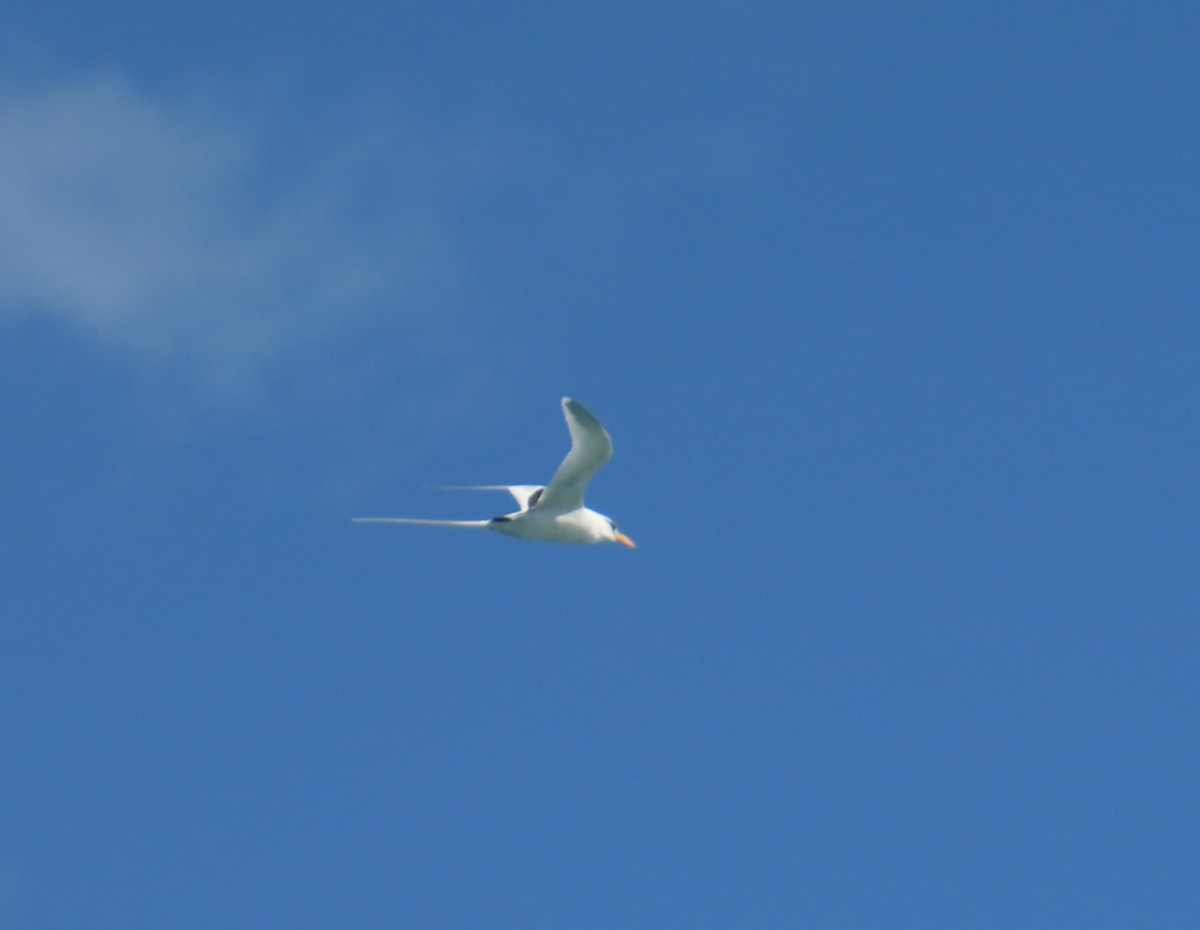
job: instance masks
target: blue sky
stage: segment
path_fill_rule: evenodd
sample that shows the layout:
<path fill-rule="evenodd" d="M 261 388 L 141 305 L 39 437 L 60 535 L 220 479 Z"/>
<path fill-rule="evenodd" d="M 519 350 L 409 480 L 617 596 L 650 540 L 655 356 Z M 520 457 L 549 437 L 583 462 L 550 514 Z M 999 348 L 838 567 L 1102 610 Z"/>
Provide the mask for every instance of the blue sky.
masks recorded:
<path fill-rule="evenodd" d="M 0 31 L 0 399 L 5 440 L 0 515 L 0 924 L 16 928 L 746 927 L 1194 927 L 1200 918 L 1197 522 L 1200 76 L 1200 16 L 1190 4 L 543 4 L 85 4 L 10 4 Z M 353 514 L 488 517 L 508 500 L 429 491 L 429 483 L 544 482 L 567 448 L 559 397 L 586 402 L 614 434 L 616 456 L 591 485 L 588 503 L 618 519 L 640 548 L 539 546 L 476 532 L 352 525 Z"/>

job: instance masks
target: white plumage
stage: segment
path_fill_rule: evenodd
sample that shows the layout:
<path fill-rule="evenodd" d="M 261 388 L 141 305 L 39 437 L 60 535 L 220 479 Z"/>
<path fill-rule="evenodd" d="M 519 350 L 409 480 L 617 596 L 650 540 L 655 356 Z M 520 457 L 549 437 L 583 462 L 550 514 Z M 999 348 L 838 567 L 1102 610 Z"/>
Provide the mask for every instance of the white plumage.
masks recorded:
<path fill-rule="evenodd" d="M 399 517 L 354 517 L 355 522 L 396 523 L 423 525 L 474 527 L 485 528 L 520 538 L 579 543 L 615 542 L 634 549 L 634 542 L 618 530 L 611 519 L 584 506 L 584 492 L 590 479 L 612 456 L 612 439 L 599 421 L 581 404 L 569 398 L 563 398 L 561 403 L 572 442 L 571 448 L 547 485 L 441 486 L 448 490 L 493 490 L 510 492 L 516 501 L 520 510 L 486 520 L 445 520 Z"/>

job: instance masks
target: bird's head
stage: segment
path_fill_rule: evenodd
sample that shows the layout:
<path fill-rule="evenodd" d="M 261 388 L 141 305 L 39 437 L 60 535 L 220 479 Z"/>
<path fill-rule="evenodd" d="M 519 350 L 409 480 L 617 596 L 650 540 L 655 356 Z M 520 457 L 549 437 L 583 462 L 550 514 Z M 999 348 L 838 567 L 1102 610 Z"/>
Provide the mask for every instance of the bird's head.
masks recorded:
<path fill-rule="evenodd" d="M 614 521 L 606 518 L 608 529 L 607 539 L 620 544 L 632 549 L 637 547 L 632 539 L 619 531 Z"/>

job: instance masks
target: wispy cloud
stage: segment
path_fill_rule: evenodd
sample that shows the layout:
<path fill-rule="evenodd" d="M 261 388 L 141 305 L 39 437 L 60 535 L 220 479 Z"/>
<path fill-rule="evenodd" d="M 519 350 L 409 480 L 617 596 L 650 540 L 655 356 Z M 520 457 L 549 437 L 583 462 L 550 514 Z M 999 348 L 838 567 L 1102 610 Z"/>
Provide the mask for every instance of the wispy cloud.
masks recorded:
<path fill-rule="evenodd" d="M 271 129 L 211 98 L 172 99 L 146 92 L 118 76 L 94 76 L 0 92 L 0 321 L 22 314 L 52 315 L 82 335 L 147 365 L 169 367 L 203 390 L 235 394 L 247 391 L 280 358 L 383 322 L 413 356 L 446 351 L 444 343 L 470 341 L 452 297 L 466 274 L 454 247 L 454 203 L 465 181 L 445 165 L 458 164 L 467 175 L 479 170 L 433 142 L 381 136 L 373 129 L 352 130 L 333 142 L 308 144 L 303 157 L 280 146 Z"/>

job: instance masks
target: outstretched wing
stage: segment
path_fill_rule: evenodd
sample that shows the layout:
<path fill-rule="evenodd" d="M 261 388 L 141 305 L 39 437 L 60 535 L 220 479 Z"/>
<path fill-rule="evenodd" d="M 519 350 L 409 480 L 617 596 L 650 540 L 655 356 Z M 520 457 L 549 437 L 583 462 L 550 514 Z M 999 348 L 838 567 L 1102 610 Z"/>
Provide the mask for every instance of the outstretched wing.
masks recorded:
<path fill-rule="evenodd" d="M 478 527 L 485 527 L 492 521 L 488 520 L 449 520 L 391 517 L 358 517 L 352 518 L 352 522 L 361 523 L 388 523 L 443 526 Z"/>
<path fill-rule="evenodd" d="M 450 485 L 435 485 L 434 488 L 440 490 L 469 490 L 506 491 L 513 496 L 522 512 L 529 509 L 537 503 L 543 490 L 543 486 L 525 485 L 500 485 L 478 486 Z"/>
<path fill-rule="evenodd" d="M 569 398 L 563 398 L 561 403 L 572 441 L 571 449 L 544 490 L 535 508 L 572 510 L 583 506 L 584 490 L 595 472 L 611 458 L 612 448 L 611 438 L 596 418 L 581 404 Z"/>

